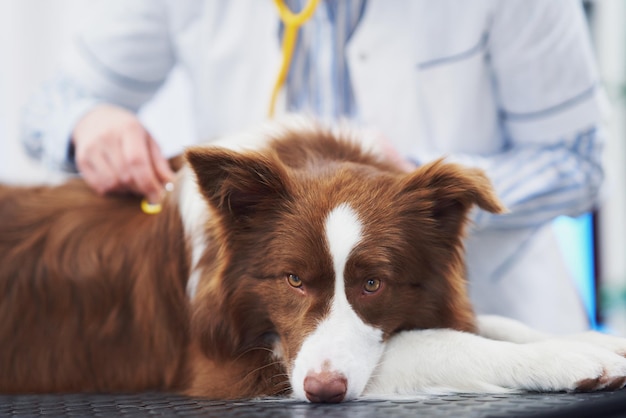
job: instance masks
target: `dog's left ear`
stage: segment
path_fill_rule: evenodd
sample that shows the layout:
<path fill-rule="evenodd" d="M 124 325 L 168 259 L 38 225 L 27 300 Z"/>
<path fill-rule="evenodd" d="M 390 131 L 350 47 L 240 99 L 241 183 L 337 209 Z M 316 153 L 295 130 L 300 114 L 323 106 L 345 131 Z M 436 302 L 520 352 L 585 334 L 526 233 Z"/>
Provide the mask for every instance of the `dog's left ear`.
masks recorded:
<path fill-rule="evenodd" d="M 255 153 L 240 153 L 220 148 L 195 147 L 188 150 L 185 156 L 195 173 L 201 193 L 206 197 L 210 204 L 228 219 L 242 222 L 256 213 L 264 213 L 275 210 L 281 200 L 287 198 L 287 178 L 284 167 L 278 160 L 271 155 L 263 155 Z"/>
<path fill-rule="evenodd" d="M 402 187 L 402 192 L 412 199 L 430 202 L 430 214 L 437 222 L 439 227 L 445 231 L 454 234 L 459 234 L 464 226 L 469 210 L 475 205 L 482 209 L 492 213 L 505 213 L 506 209 L 496 195 L 490 181 L 482 170 L 449 163 L 445 163 L 440 159 L 420 167 L 407 177 Z"/>

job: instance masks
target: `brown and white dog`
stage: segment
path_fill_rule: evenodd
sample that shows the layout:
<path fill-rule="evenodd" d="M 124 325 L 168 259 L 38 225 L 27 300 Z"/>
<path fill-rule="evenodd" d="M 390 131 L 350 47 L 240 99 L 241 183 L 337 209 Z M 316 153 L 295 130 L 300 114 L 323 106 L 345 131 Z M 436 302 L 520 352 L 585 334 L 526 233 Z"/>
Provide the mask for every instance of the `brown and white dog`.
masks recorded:
<path fill-rule="evenodd" d="M 289 394 L 313 402 L 337 402 L 365 396 L 389 397 L 434 392 L 482 392 L 620 389 L 626 381 L 626 340 L 592 333 L 558 340 L 533 331 L 516 322 L 496 317 L 475 317 L 467 297 L 463 253 L 463 234 L 469 210 L 475 205 L 495 214 L 503 210 L 483 172 L 441 162 L 430 163 L 406 174 L 349 139 L 317 127 L 274 127 L 251 136 L 257 150 L 232 149 L 216 146 L 191 148 L 186 154 L 187 165 L 178 173 L 175 187 L 159 215 L 142 214 L 138 198 L 127 196 L 98 197 L 78 179 L 56 187 L 0 187 L 0 393 L 173 391 L 203 397 L 227 399 Z"/>

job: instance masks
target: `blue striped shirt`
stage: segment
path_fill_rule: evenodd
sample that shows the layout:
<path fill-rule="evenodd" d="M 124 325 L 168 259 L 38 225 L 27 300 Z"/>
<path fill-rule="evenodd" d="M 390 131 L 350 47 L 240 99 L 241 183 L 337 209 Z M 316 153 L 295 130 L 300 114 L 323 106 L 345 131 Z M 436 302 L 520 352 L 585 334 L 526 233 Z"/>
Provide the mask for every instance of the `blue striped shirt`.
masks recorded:
<path fill-rule="evenodd" d="M 354 118 L 357 114 L 354 96 L 351 85 L 345 50 L 349 40 L 363 16 L 366 4 L 366 0 L 327 0 L 320 3 L 310 22 L 301 28 L 288 75 L 286 90 L 288 111 L 314 114 L 322 120 L 335 121 L 343 117 Z M 309 0 L 290 0 L 286 2 L 292 11 L 301 11 Z"/>

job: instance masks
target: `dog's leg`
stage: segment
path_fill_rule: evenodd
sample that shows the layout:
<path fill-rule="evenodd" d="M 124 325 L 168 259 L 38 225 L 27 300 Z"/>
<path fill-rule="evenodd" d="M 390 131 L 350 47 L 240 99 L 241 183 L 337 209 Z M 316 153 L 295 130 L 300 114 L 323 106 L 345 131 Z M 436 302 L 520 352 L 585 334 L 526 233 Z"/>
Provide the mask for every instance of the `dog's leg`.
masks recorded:
<path fill-rule="evenodd" d="M 541 341 L 551 338 L 551 335 L 535 330 L 516 320 L 500 316 L 492 315 L 477 315 L 478 334 L 486 338 L 495 340 L 522 343 Z"/>
<path fill-rule="evenodd" d="M 402 332 L 389 340 L 386 350 L 363 395 L 370 396 L 411 395 L 427 393 L 469 393 L 484 392 L 488 393 L 526 391 L 589 391 L 622 388 L 626 382 L 626 359 L 611 351 L 583 342 L 559 339 L 551 339 L 521 344 L 484 338 L 480 336 L 452 330 L 439 329 Z"/>
<path fill-rule="evenodd" d="M 576 341 L 588 343 L 614 352 L 622 356 L 626 357 L 626 339 L 594 331 L 590 331 L 564 336 L 560 336 L 552 335 L 535 330 L 515 320 L 499 316 L 491 315 L 481 315 L 477 317 L 478 330 L 478 334 L 484 337 L 496 340 L 520 343 L 525 343 L 543 341 L 554 339 L 569 341 Z"/>

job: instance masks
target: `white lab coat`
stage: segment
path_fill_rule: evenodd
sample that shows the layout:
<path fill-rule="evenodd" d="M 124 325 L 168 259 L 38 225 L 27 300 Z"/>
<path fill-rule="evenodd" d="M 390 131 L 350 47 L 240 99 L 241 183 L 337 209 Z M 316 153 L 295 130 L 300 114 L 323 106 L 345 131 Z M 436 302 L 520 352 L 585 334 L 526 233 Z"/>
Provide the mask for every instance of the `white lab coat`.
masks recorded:
<path fill-rule="evenodd" d="M 527 0 L 434 0 L 369 0 L 362 20 L 347 47 L 350 72 L 361 123 L 382 132 L 405 155 L 420 163 L 443 154 L 474 165 L 473 156 L 488 157 L 516 144 L 541 143 L 561 139 L 600 122 L 603 98 L 596 84 L 589 44 L 580 29 L 584 25 L 579 7 L 562 6 L 570 0 L 547 2 L 537 9 Z M 107 3 L 108 12 L 115 16 L 116 24 L 91 27 L 81 40 L 68 68 L 85 85 L 94 87 L 98 97 L 136 109 L 152 96 L 174 65 L 180 65 L 188 73 L 193 87 L 195 116 L 199 139 L 211 139 L 265 121 L 272 87 L 281 61 L 278 38 L 279 17 L 271 0 L 236 1 L 168 0 L 138 0 Z M 582 304 L 550 231 L 544 227 L 531 226 L 497 230 L 487 228 L 475 232 L 468 241 L 468 263 L 471 295 L 478 311 L 512 316 L 538 328 L 560 332 L 576 331 L 588 327 Z M 527 55 L 541 53 L 540 47 L 527 52 L 527 45 L 537 43 L 537 37 L 552 49 L 548 52 L 571 60 L 577 70 L 563 75 L 554 62 Z M 505 108 L 508 118 L 500 117 Z"/>

